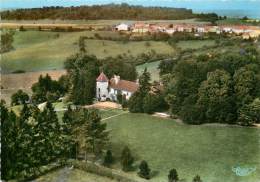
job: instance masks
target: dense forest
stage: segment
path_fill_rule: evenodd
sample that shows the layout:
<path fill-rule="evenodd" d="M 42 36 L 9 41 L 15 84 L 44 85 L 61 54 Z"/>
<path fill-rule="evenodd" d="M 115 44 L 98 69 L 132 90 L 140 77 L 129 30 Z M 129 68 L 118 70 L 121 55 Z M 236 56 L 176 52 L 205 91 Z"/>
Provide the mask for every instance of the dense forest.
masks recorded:
<path fill-rule="evenodd" d="M 191 124 L 212 123 L 223 123 L 249 125 L 260 122 L 260 60 L 259 53 L 254 47 L 248 46 L 241 49 L 239 53 L 218 54 L 214 55 L 202 54 L 195 59 L 168 61 L 161 62 L 160 66 L 160 72 L 165 81 L 166 91 L 166 99 L 170 106 L 171 113 L 178 116 L 186 122 Z"/>
<path fill-rule="evenodd" d="M 192 10 L 181 8 L 152 7 L 135 6 L 131 6 L 127 4 L 123 3 L 118 5 L 114 4 L 102 5 L 84 6 L 74 7 L 47 7 L 39 8 L 23 9 L 9 10 L 1 12 L 2 19 L 11 20 L 27 20 L 50 19 L 63 19 L 76 20 L 80 19 L 84 20 L 111 19 L 117 19 L 140 20 L 146 20 L 155 19 L 153 20 L 163 19 L 167 20 L 174 19 L 183 19 L 194 18 L 197 16 L 191 12 Z"/>

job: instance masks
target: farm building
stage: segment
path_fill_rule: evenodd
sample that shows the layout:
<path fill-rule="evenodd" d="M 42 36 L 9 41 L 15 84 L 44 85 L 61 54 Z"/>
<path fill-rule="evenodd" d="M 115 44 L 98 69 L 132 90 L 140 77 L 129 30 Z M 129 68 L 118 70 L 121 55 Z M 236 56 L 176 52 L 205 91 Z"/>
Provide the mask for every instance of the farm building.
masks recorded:
<path fill-rule="evenodd" d="M 122 23 L 120 24 L 116 26 L 115 25 L 115 30 L 118 31 L 129 31 L 131 27 L 131 25 L 126 23 Z"/>

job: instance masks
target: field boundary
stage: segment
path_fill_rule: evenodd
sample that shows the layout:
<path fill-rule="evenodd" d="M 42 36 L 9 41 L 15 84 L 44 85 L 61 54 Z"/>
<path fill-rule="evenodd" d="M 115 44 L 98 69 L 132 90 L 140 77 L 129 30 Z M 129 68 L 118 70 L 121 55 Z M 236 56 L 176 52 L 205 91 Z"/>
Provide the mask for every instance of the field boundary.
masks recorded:
<path fill-rule="evenodd" d="M 129 111 L 121 113 L 111 116 L 110 116 L 106 118 L 101 119 L 101 121 L 107 120 L 121 115 L 129 113 Z"/>
<path fill-rule="evenodd" d="M 131 175 L 119 170 L 112 169 L 90 161 L 86 161 L 70 160 L 69 162 L 68 160 L 68 165 L 71 165 L 78 169 L 88 172 L 96 174 L 101 176 L 110 178 L 111 179 L 115 179 L 116 181 L 127 182 L 144 182 L 148 180 L 140 179 L 132 179 L 133 177 Z"/>

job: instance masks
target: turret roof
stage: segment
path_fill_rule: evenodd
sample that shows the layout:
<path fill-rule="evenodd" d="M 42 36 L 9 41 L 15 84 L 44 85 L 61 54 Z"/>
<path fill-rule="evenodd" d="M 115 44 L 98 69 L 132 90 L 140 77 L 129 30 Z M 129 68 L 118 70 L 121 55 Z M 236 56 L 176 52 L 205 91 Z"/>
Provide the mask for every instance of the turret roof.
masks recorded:
<path fill-rule="evenodd" d="M 108 82 L 109 80 L 106 75 L 105 75 L 102 71 L 98 77 L 97 77 L 96 81 L 99 82 Z"/>

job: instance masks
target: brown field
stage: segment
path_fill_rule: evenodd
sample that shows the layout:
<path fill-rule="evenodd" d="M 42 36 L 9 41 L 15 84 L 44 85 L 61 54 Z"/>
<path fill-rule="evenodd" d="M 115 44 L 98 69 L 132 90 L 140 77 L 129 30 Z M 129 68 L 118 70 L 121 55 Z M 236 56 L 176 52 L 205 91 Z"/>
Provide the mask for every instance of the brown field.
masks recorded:
<path fill-rule="evenodd" d="M 18 89 L 22 89 L 23 90 L 29 94 L 31 94 L 31 86 L 38 81 L 39 76 L 49 74 L 53 80 L 58 80 L 61 75 L 66 74 L 66 71 L 64 70 L 54 70 L 52 71 L 45 71 L 31 72 L 15 74 L 2 74 L 1 77 L 1 94 L 0 98 L 5 100 L 8 103 L 10 103 L 10 99 L 11 95 L 17 91 Z"/>
<path fill-rule="evenodd" d="M 44 29 L 48 30 L 56 28 L 66 29 L 69 27 L 80 30 L 88 30 L 90 27 L 94 29 L 101 29 L 106 27 L 110 27 L 117 24 L 124 22 L 134 23 L 138 21 L 130 20 L 52 20 L 44 19 L 42 20 L 18 20 L 3 20 L 1 24 L 1 28 L 6 28 L 17 29 L 21 26 L 22 26 L 26 29 L 37 29 L 41 27 L 43 31 Z M 150 23 L 183 23 L 202 24 L 206 24 L 209 22 L 198 21 L 200 20 L 194 19 L 186 19 L 182 20 L 153 20 L 139 21 L 137 22 Z"/>

